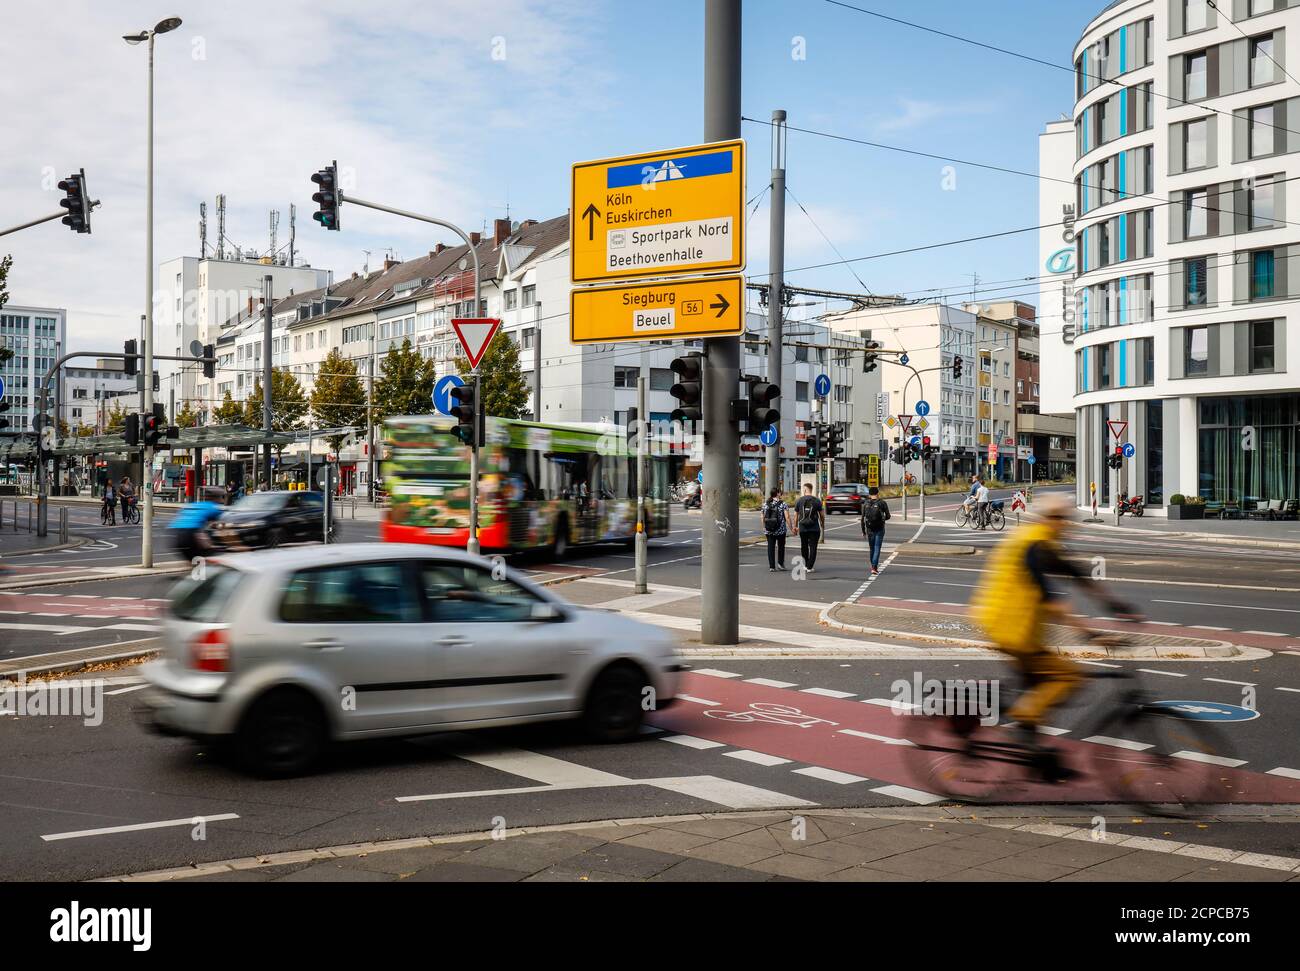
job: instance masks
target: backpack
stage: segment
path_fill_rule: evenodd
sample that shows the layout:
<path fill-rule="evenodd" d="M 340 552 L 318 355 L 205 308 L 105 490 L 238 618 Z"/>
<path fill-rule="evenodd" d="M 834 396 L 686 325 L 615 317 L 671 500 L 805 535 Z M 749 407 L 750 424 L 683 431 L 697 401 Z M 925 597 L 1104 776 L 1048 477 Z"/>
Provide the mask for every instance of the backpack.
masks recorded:
<path fill-rule="evenodd" d="M 871 531 L 876 532 L 882 530 L 885 524 L 884 515 L 878 500 L 872 500 L 864 505 L 862 516 L 865 526 Z"/>
<path fill-rule="evenodd" d="M 799 523 L 801 528 L 817 524 L 817 503 L 815 497 L 807 496 L 800 499 L 801 507 Z"/>
<path fill-rule="evenodd" d="M 769 533 L 779 533 L 783 520 L 780 509 L 775 502 L 769 499 L 764 508 L 763 519 L 765 530 Z"/>

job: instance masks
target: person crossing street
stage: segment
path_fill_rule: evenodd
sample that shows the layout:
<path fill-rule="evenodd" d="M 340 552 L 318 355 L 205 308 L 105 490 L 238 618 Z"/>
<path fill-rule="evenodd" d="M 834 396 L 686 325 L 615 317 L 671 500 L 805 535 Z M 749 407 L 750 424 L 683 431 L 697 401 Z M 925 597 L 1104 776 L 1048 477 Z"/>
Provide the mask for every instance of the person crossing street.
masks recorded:
<path fill-rule="evenodd" d="M 801 555 L 809 573 L 814 572 L 818 544 L 825 529 L 825 510 L 822 502 L 813 492 L 812 483 L 806 483 L 803 488 L 803 494 L 795 503 L 794 516 L 800 539 Z"/>
<path fill-rule="evenodd" d="M 878 487 L 870 487 L 868 499 L 863 503 L 861 514 L 861 525 L 863 536 L 869 539 L 871 571 L 872 575 L 879 575 L 879 560 L 885 534 L 885 524 L 891 518 L 887 503 L 880 498 Z"/>
<path fill-rule="evenodd" d="M 769 572 L 785 571 L 785 548 L 789 522 L 789 507 L 782 499 L 780 489 L 774 488 L 762 508 L 762 517 L 767 543 L 767 550 L 769 565 Z"/>

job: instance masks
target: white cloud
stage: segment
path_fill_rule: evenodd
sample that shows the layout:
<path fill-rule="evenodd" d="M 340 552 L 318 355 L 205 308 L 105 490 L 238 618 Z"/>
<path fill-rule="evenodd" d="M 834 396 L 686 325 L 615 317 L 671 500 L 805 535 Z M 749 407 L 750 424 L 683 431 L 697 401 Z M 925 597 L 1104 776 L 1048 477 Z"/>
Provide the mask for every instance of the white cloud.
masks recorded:
<path fill-rule="evenodd" d="M 898 101 L 899 112 L 894 116 L 877 121 L 875 125 L 876 130 L 883 133 L 906 131 L 922 128 L 940 119 L 976 115 L 986 115 L 995 110 L 996 106 L 992 101 L 937 101 L 900 97 Z"/>

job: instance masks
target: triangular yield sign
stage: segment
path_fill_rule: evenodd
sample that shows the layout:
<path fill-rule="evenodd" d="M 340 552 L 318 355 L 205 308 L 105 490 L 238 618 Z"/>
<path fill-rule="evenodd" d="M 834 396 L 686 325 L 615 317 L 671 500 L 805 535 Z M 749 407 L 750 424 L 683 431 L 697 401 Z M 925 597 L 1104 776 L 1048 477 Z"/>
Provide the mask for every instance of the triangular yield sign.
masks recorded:
<path fill-rule="evenodd" d="M 501 323 L 501 319 L 491 318 L 453 318 L 451 322 L 463 349 L 470 362 L 472 368 L 477 368 L 485 352 Z"/>
<path fill-rule="evenodd" d="M 905 433 L 910 427 L 913 415 L 909 414 L 899 414 L 897 418 Z"/>
<path fill-rule="evenodd" d="M 1114 438 L 1117 440 L 1121 439 L 1128 426 L 1128 421 L 1108 420 L 1107 423 L 1109 429 Z"/>

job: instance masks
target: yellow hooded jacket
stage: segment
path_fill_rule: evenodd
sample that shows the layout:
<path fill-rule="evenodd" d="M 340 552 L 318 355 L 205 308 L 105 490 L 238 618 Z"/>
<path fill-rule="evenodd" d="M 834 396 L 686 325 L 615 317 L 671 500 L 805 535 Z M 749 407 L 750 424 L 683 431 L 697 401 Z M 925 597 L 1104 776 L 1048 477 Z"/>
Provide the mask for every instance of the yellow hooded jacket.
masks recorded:
<path fill-rule="evenodd" d="M 972 613 L 975 620 L 998 649 L 1011 654 L 1028 654 L 1043 650 L 1042 631 L 1045 614 L 1045 598 L 1026 565 L 1026 555 L 1033 544 L 1041 541 L 1056 546 L 1055 531 L 1041 523 L 1031 523 L 1020 527 L 996 549 L 972 599 Z"/>

